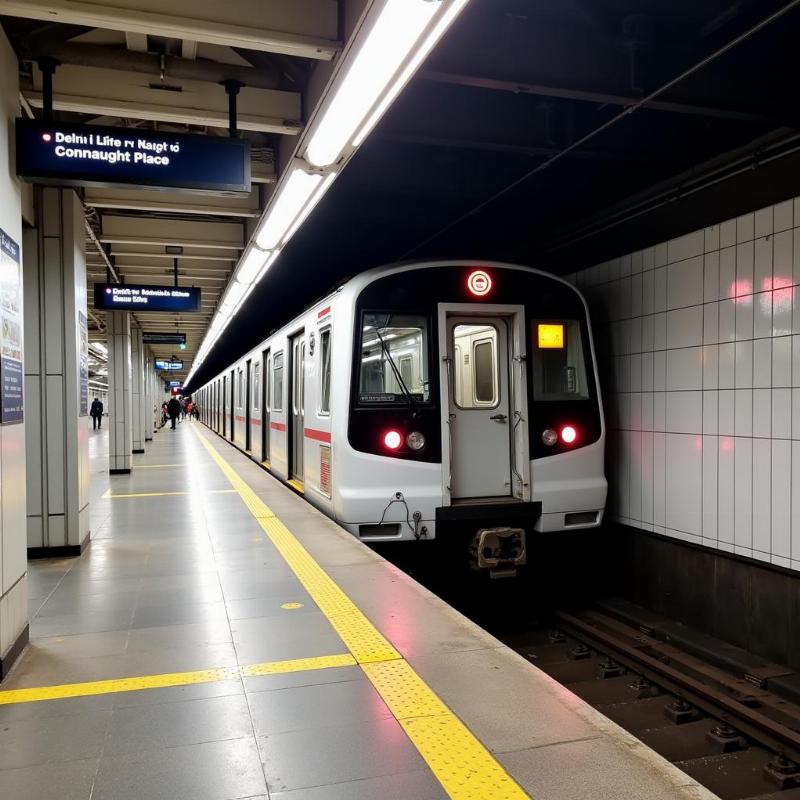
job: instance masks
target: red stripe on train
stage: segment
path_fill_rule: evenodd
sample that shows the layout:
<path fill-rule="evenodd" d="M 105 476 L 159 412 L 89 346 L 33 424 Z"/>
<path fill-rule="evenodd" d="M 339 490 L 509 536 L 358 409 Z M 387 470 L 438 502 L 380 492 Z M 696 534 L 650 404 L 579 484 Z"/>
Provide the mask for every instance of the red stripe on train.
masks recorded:
<path fill-rule="evenodd" d="M 326 431 L 322 431 L 309 428 L 305 428 L 304 433 L 305 437 L 311 439 L 327 443 L 331 443 L 331 433 Z"/>
<path fill-rule="evenodd" d="M 286 431 L 286 424 L 278 422 L 271 422 L 270 425 L 271 428 L 277 431 Z"/>

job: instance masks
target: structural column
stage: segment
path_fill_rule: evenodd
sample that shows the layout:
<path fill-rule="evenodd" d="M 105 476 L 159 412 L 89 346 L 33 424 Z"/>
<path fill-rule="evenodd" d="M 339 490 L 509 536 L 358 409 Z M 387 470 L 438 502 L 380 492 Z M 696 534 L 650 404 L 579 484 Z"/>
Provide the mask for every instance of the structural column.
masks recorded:
<path fill-rule="evenodd" d="M 0 681 L 23 649 L 28 637 L 28 601 L 27 592 L 25 470 L 25 429 L 20 406 L 17 420 L 0 424 Z M 0 28 L 0 232 L 0 259 L 4 281 L 9 278 L 9 283 L 4 285 L 4 292 L 10 292 L 14 279 L 19 282 L 20 247 L 22 238 L 21 193 L 19 183 L 16 179 L 11 134 L 15 118 L 19 113 L 18 60 L 4 33 Z M 3 301 L 7 311 L 14 295 L 9 293 Z M 5 350 L 7 334 L 0 325 L 0 336 Z M 17 282 L 16 303 L 22 303 Z"/>
<path fill-rule="evenodd" d="M 152 355 L 148 347 L 145 356 L 144 374 L 145 392 L 145 401 L 143 422 L 145 434 L 145 442 L 152 441 L 153 435 L 155 429 L 154 422 L 154 397 L 152 377 L 153 361 Z"/>
<path fill-rule="evenodd" d="M 89 493 L 88 412 L 89 408 L 88 351 L 84 214 L 81 203 L 73 190 L 37 187 L 35 194 L 37 228 L 26 231 L 24 241 L 23 270 L 25 291 L 25 400 L 27 408 L 26 444 L 27 464 L 27 534 L 28 556 L 32 558 L 79 555 L 89 539 Z"/>
<path fill-rule="evenodd" d="M 137 326 L 132 326 L 131 333 L 131 352 L 132 370 L 131 393 L 132 417 L 132 450 L 134 454 L 145 453 L 145 387 L 144 358 L 142 335 L 142 330 Z"/>
<path fill-rule="evenodd" d="M 125 474 L 131 472 L 133 440 L 131 326 L 130 315 L 126 312 L 108 312 L 107 317 L 109 398 L 109 474 Z"/>

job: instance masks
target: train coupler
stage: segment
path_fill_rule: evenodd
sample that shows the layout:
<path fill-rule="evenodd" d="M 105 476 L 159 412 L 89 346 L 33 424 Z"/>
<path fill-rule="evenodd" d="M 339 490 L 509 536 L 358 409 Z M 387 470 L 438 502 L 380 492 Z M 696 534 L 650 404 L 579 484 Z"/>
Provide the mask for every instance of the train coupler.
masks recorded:
<path fill-rule="evenodd" d="M 517 567 L 526 564 L 526 532 L 520 528 L 501 527 L 497 528 L 481 529 L 474 536 L 469 548 L 471 566 L 475 569 L 488 569 L 492 578 L 511 577 L 516 575 Z"/>

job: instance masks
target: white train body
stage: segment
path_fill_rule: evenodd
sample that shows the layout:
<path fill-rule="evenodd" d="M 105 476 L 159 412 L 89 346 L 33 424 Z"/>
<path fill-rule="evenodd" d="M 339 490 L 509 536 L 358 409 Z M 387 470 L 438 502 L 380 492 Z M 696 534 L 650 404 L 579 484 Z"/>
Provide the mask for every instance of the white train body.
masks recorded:
<path fill-rule="evenodd" d="M 363 540 L 402 541 L 462 533 L 521 531 L 525 534 L 599 526 L 608 490 L 603 470 L 605 432 L 594 351 L 585 302 L 576 289 L 553 275 L 513 265 L 446 261 L 403 265 L 374 270 L 356 277 L 273 334 L 193 394 L 205 424 L 304 495 L 307 500 Z"/>

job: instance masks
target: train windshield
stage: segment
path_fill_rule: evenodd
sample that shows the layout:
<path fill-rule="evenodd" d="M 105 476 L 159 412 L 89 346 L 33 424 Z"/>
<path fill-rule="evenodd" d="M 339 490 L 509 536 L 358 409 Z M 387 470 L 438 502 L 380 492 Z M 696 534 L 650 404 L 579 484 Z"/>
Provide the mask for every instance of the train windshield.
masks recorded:
<path fill-rule="evenodd" d="M 408 401 L 427 402 L 430 397 L 430 389 L 428 355 L 428 322 L 422 315 L 412 315 L 365 312 L 362 318 L 359 389 L 359 403 L 391 403 Z"/>
<path fill-rule="evenodd" d="M 580 323 L 576 320 L 536 320 L 533 325 L 533 373 L 534 395 L 536 400 L 577 400 L 589 398 L 586 365 Z"/>

